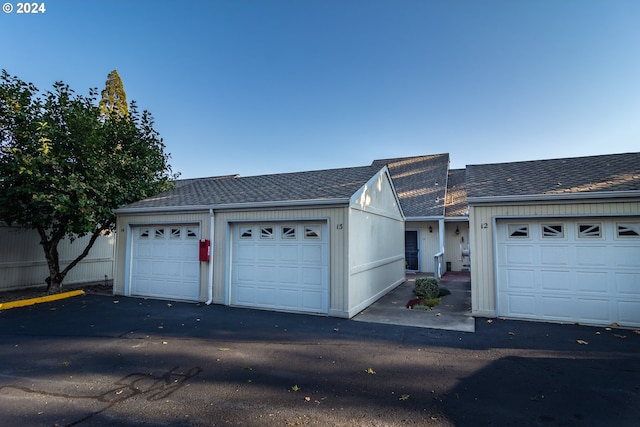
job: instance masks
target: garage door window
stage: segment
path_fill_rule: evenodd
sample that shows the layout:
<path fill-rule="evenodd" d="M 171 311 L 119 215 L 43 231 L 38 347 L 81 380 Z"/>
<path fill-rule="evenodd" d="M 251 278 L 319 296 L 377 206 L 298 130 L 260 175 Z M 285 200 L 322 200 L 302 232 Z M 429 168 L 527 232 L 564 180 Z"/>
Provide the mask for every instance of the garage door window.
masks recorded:
<path fill-rule="evenodd" d="M 547 238 L 552 239 L 556 238 L 560 239 L 564 238 L 564 226 L 561 224 L 542 224 L 541 231 L 542 229 L 542 238 L 547 239 Z"/>
<path fill-rule="evenodd" d="M 273 239 L 274 237 L 273 231 L 273 227 L 261 227 L 260 238 L 261 239 Z"/>
<path fill-rule="evenodd" d="M 295 227 L 287 226 L 283 226 L 281 229 L 281 238 L 285 240 L 295 240 L 296 238 L 296 229 Z"/>
<path fill-rule="evenodd" d="M 197 239 L 198 237 L 197 229 L 195 228 L 187 228 L 187 236 L 186 234 L 187 239 Z"/>
<path fill-rule="evenodd" d="M 139 232 L 139 238 L 142 239 L 148 239 L 150 234 L 149 229 L 140 229 Z"/>
<path fill-rule="evenodd" d="M 164 239 L 165 232 L 164 228 L 156 228 L 155 230 L 154 237 L 157 239 Z"/>
<path fill-rule="evenodd" d="M 307 226 L 305 227 L 305 231 L 304 238 L 307 239 L 320 239 L 321 237 L 320 230 L 320 226 Z"/>
<path fill-rule="evenodd" d="M 602 236 L 602 227 L 600 223 L 591 223 L 587 224 L 585 223 L 579 223 L 578 226 L 578 238 L 584 239 L 588 239 L 601 238 Z"/>
<path fill-rule="evenodd" d="M 240 239 L 252 239 L 252 227 L 240 227 L 239 231 Z"/>
<path fill-rule="evenodd" d="M 640 223 L 617 223 L 616 227 L 617 231 L 617 238 L 629 238 L 636 239 L 640 238 Z"/>
<path fill-rule="evenodd" d="M 529 224 L 508 224 L 508 237 L 516 239 L 527 238 L 529 237 Z"/>
<path fill-rule="evenodd" d="M 170 238 L 173 239 L 181 239 L 182 235 L 182 229 L 180 228 L 172 228 Z"/>

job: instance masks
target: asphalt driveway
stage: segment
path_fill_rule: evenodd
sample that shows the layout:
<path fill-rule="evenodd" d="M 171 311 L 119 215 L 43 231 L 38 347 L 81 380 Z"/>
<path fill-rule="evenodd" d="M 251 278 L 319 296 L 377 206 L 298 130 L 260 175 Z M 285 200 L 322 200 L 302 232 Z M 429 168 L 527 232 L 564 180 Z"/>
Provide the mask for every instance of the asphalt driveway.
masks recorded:
<path fill-rule="evenodd" d="M 0 407 L 3 425 L 38 426 L 215 426 L 226 425 L 258 426 L 405 426 L 635 426 L 640 425 L 640 335 L 631 330 L 528 322 L 476 319 L 475 333 L 470 333 L 226 307 L 95 295 L 84 296 L 0 312 Z"/>

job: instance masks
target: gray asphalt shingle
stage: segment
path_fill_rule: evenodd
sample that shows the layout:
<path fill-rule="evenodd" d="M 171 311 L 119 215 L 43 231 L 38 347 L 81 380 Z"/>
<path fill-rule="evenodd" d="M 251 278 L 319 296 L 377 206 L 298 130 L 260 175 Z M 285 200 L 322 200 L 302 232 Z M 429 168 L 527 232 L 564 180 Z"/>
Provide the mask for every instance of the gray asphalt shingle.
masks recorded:
<path fill-rule="evenodd" d="M 467 166 L 466 181 L 468 198 L 537 195 L 552 195 L 620 191 L 640 191 L 640 153 L 624 153 L 619 154 L 506 163 Z"/>
<path fill-rule="evenodd" d="M 185 180 L 187 182 L 178 182 L 175 188 L 144 200 L 133 203 L 125 207 L 126 209 L 143 208 L 155 208 L 201 206 L 255 203 L 322 200 L 349 198 L 353 194 L 381 169 L 371 166 L 289 173 L 242 177 L 235 175 Z"/>
<path fill-rule="evenodd" d="M 407 218 L 426 217 L 440 217 L 444 215 L 446 187 L 449 164 L 449 153 L 440 154 L 376 160 L 371 164 L 377 167 L 388 166 L 394 184 L 404 213 Z"/>

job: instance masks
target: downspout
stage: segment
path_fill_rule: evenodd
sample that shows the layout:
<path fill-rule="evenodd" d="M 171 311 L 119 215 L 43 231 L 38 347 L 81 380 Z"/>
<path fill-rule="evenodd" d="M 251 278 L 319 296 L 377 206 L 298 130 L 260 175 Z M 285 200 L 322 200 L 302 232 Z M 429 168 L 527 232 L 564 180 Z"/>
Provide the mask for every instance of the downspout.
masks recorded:
<path fill-rule="evenodd" d="M 213 298 L 213 256 L 214 234 L 214 216 L 213 209 L 209 208 L 210 222 L 210 234 L 209 232 L 210 248 L 209 264 L 208 275 L 208 300 L 206 301 L 206 305 L 211 305 Z"/>

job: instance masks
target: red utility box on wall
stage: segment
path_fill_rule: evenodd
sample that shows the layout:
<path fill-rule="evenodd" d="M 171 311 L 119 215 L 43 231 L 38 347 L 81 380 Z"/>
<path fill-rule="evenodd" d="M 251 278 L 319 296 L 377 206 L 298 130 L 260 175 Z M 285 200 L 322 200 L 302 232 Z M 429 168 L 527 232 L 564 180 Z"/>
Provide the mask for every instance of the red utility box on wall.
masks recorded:
<path fill-rule="evenodd" d="M 208 262 L 210 259 L 210 241 L 206 239 L 201 239 L 199 242 L 199 261 L 204 261 Z"/>

